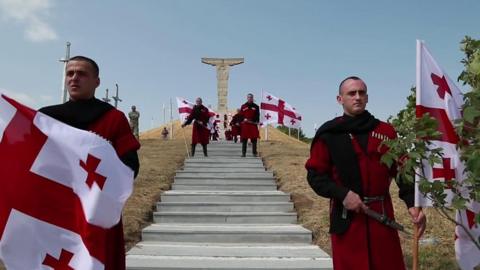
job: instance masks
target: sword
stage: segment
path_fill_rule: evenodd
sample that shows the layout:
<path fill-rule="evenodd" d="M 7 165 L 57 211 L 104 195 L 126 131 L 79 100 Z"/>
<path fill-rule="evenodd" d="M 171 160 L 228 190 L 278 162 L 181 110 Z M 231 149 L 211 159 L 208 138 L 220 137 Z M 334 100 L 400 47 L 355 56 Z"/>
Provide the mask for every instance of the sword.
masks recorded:
<path fill-rule="evenodd" d="M 404 226 L 389 218 L 385 215 L 377 212 L 368 208 L 363 210 L 366 215 L 371 218 L 376 220 L 381 223 L 398 231 L 402 232 L 411 237 L 412 235 L 413 234 L 405 230 Z"/>

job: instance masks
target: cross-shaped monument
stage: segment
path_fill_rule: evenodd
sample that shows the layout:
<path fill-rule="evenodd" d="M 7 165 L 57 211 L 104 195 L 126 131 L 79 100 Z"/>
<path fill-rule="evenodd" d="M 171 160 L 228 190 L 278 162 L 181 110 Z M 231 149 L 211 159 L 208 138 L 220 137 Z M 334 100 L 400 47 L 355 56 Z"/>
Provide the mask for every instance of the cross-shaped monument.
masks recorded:
<path fill-rule="evenodd" d="M 217 71 L 217 85 L 218 103 L 217 112 L 222 116 L 228 112 L 228 88 L 229 68 L 232 66 L 244 63 L 244 58 L 202 58 L 202 63 L 208 64 L 216 67 Z M 223 117 L 220 118 L 223 119 Z"/>

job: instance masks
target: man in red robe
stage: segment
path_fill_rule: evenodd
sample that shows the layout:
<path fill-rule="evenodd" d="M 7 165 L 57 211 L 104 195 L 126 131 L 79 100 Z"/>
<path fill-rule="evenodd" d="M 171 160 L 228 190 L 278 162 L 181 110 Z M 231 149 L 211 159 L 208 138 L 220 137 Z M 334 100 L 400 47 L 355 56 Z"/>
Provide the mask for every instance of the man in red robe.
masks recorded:
<path fill-rule="evenodd" d="M 137 151 L 141 146 L 132 133 L 129 123 L 124 114 L 109 104 L 95 98 L 95 89 L 100 85 L 99 70 L 98 66 L 92 59 L 82 56 L 76 56 L 71 58 L 67 64 L 66 71 L 66 83 L 70 99 L 69 101 L 63 104 L 41 108 L 39 111 L 44 113 L 64 123 L 80 129 L 91 131 L 101 136 L 110 142 L 116 151 L 121 160 L 135 172 L 135 178 L 139 170 L 139 163 Z M 108 244 L 108 250 L 105 250 L 105 269 L 110 270 L 120 270 L 125 269 L 125 252 L 122 219 L 118 224 L 108 230 L 105 236 Z"/>
<path fill-rule="evenodd" d="M 368 101 L 367 86 L 359 77 L 351 76 L 341 82 L 337 99 L 338 103 L 343 106 L 344 115 L 327 122 L 317 131 L 311 146 L 310 157 L 305 164 L 308 171 L 307 180 L 314 191 L 319 195 L 330 199 L 330 227 L 333 263 L 336 270 L 405 269 L 404 261 L 397 231 L 364 214 L 364 210 L 368 208 L 394 220 L 394 215 L 391 197 L 389 191 L 391 180 L 395 175 L 396 166 L 389 168 L 379 160 L 388 149 L 381 142 L 396 138 L 396 133 L 393 126 L 374 118 L 365 108 Z M 421 209 L 414 208 L 414 188 L 413 183 L 406 183 L 398 179 L 396 181 L 400 189 L 399 196 L 406 204 L 413 222 L 419 226 L 420 236 L 425 229 L 426 219 Z"/>
<path fill-rule="evenodd" d="M 196 100 L 196 104 L 193 108 L 190 114 L 182 125 L 182 128 L 190 124 L 194 121 L 193 126 L 191 152 L 194 157 L 195 153 L 196 144 L 200 143 L 202 145 L 203 149 L 204 156 L 207 157 L 208 156 L 207 151 L 207 146 L 209 142 L 210 131 L 208 128 L 208 124 L 210 117 L 209 111 L 206 107 L 202 105 L 202 100 L 199 96 Z"/>
<path fill-rule="evenodd" d="M 259 120 L 260 110 L 258 105 L 254 103 L 254 99 L 253 94 L 249 93 L 247 96 L 247 102 L 241 106 L 240 110 L 241 118 L 243 119 L 241 123 L 241 130 L 242 152 L 242 157 L 246 157 L 247 143 L 249 138 L 252 145 L 252 150 L 253 156 L 257 156 L 257 141 L 259 137 L 260 139 L 258 127 Z"/>
<path fill-rule="evenodd" d="M 237 111 L 235 115 L 232 118 L 230 122 L 231 129 L 234 142 L 237 143 L 238 139 L 238 137 L 241 133 L 241 129 L 240 127 L 242 120 L 243 122 L 242 116 L 240 112 L 240 109 L 237 109 Z"/>

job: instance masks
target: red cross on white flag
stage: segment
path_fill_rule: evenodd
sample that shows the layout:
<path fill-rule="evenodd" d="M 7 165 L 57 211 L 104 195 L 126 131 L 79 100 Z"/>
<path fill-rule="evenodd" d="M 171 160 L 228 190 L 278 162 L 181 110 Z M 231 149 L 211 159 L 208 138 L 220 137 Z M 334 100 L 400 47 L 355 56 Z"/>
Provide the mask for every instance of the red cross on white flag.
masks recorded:
<path fill-rule="evenodd" d="M 106 232 L 119 222 L 123 207 L 133 188 L 133 171 L 124 165 L 109 142 L 95 134 L 74 128 L 22 105 L 0 94 L 0 194 L 0 257 L 8 269 L 42 269 L 53 263 L 61 269 L 103 269 L 107 251 Z"/>
<path fill-rule="evenodd" d="M 280 125 L 293 128 L 300 128 L 301 126 L 302 116 L 298 113 L 294 107 L 287 103 L 283 100 L 267 92 L 262 92 L 261 113 L 261 120 L 262 124 L 272 124 L 276 126 Z"/>
<path fill-rule="evenodd" d="M 424 166 L 425 177 L 431 181 L 443 181 L 447 182 L 453 179 L 460 181 L 464 179 L 464 171 L 465 167 L 459 156 L 456 145 L 459 139 L 454 128 L 454 122 L 462 116 L 463 95 L 460 90 L 436 62 L 422 41 L 417 41 L 417 71 L 416 94 L 416 111 L 417 117 L 421 117 L 423 114 L 428 113 L 437 120 L 438 125 L 438 129 L 442 134 L 438 140 L 432 140 L 431 148 L 443 148 L 443 159 L 442 164 L 437 164 L 433 167 L 426 162 L 422 165 Z M 470 248 L 473 244 L 464 232 L 459 232 L 463 229 L 456 228 L 456 232 L 457 238 L 455 242 L 458 262 L 462 269 L 471 269 L 480 263 L 480 253 L 477 248 Z M 457 221 L 466 224 L 468 218 L 458 219 L 473 213 L 478 213 L 480 210 L 480 205 L 476 202 L 470 202 L 468 205 L 469 210 L 463 210 L 457 213 Z M 419 177 L 416 178 L 416 191 L 415 202 L 416 206 L 431 206 L 431 201 L 424 197 L 419 190 L 418 183 Z M 446 192 L 447 196 L 447 201 L 451 201 L 453 193 L 447 188 Z M 480 230 L 474 231 L 472 228 L 471 232 L 476 235 L 477 240 L 480 235 Z"/>

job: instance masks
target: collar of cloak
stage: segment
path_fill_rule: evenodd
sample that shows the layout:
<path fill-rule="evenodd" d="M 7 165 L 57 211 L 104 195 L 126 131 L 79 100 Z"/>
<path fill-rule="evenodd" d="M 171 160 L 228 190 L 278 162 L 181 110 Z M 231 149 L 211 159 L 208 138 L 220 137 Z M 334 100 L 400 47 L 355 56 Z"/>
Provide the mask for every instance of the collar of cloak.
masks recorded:
<path fill-rule="evenodd" d="M 55 105 L 42 108 L 39 111 L 49 116 L 69 125 L 80 129 L 87 130 L 91 124 L 98 120 L 104 114 L 114 108 L 113 106 L 108 103 L 99 100 L 94 97 L 87 100 L 69 101 L 63 104 Z"/>
<path fill-rule="evenodd" d="M 354 117 L 346 116 L 336 118 L 327 122 L 319 128 L 312 142 L 312 146 L 318 139 L 322 139 L 327 145 L 333 165 L 336 167 L 343 185 L 361 196 L 362 196 L 361 179 L 360 170 L 357 157 L 354 151 L 350 134 L 355 135 L 365 150 L 368 139 L 368 133 L 381 122 L 367 111 L 359 115 Z"/>

